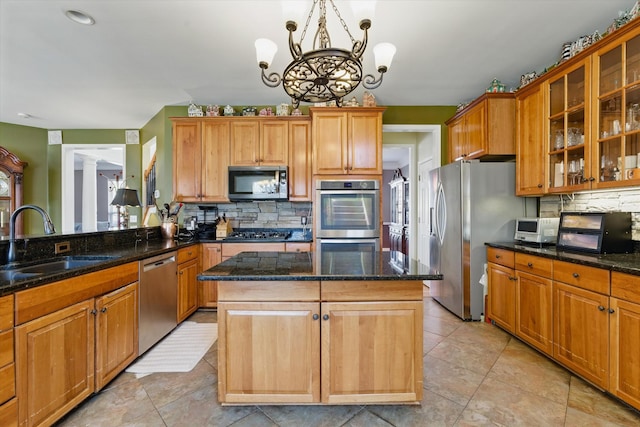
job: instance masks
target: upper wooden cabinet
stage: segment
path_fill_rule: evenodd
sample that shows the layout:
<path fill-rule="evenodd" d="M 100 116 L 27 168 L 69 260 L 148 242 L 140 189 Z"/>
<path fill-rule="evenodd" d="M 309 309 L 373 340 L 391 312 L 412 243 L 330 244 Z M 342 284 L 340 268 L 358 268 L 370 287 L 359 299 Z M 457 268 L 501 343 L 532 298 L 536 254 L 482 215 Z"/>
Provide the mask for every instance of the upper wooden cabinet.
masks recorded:
<path fill-rule="evenodd" d="M 543 87 L 548 93 L 546 114 L 547 118 L 546 126 L 548 139 L 547 144 L 548 174 L 548 192 L 568 192 L 589 189 L 593 180 L 590 160 L 591 156 L 590 149 L 591 145 L 584 142 L 590 140 L 590 132 L 588 119 L 591 115 L 591 105 L 588 101 L 590 94 L 591 63 L 587 60 L 583 60 L 565 69 L 563 73 L 547 80 Z"/>
<path fill-rule="evenodd" d="M 228 202 L 227 175 L 227 170 L 229 163 L 229 146 L 230 124 L 229 120 L 178 118 L 173 118 L 173 200 L 187 202 Z"/>
<path fill-rule="evenodd" d="M 640 152 L 640 19 L 626 25 L 558 66 L 517 92 L 517 170 L 518 182 L 516 191 L 518 195 L 541 195 L 551 193 L 568 193 L 582 190 L 626 187 L 640 185 L 640 165 L 638 159 Z M 540 158 L 544 164 L 544 181 L 539 188 Z"/>
<path fill-rule="evenodd" d="M 516 102 L 516 195 L 521 196 L 535 196 L 542 195 L 545 191 L 545 151 L 542 143 L 544 131 L 544 94 L 541 86 L 535 85 L 519 93 Z"/>
<path fill-rule="evenodd" d="M 350 174 L 382 175 L 382 115 L 385 109 L 380 107 L 372 108 L 353 107 L 333 108 L 310 108 L 312 119 L 313 163 L 313 174 L 331 175 Z"/>
<path fill-rule="evenodd" d="M 288 122 L 289 144 L 288 154 L 289 178 L 289 201 L 312 201 L 312 161 L 311 138 L 311 123 L 308 118 L 305 120 L 292 120 Z"/>
<path fill-rule="evenodd" d="M 279 166 L 286 165 L 288 161 L 287 153 L 288 149 L 288 122 L 281 120 L 267 120 L 249 119 L 245 118 L 231 119 L 230 166 Z"/>
<path fill-rule="evenodd" d="M 486 93 L 479 97 L 447 121 L 449 136 L 449 162 L 456 161 L 454 160 L 515 156 L 515 98 L 513 93 Z"/>

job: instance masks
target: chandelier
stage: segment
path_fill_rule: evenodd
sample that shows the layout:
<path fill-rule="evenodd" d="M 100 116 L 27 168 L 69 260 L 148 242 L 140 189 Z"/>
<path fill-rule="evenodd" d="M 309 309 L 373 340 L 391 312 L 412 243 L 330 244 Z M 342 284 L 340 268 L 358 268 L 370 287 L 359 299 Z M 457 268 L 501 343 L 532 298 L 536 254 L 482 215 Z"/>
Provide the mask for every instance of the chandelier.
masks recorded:
<path fill-rule="evenodd" d="M 266 85 L 274 88 L 282 84 L 285 91 L 291 98 L 294 108 L 298 107 L 301 101 L 315 103 L 335 101 L 337 106 L 341 106 L 343 98 L 357 88 L 362 81 L 364 88 L 375 89 L 381 85 L 384 73 L 387 72 L 396 50 L 395 46 L 389 43 L 380 43 L 374 47 L 375 64 L 379 74 L 377 78 L 371 74 L 363 75 L 361 58 L 367 46 L 368 32 L 372 22 L 368 19 L 362 19 L 359 24 L 364 36 L 360 42 L 355 40 L 341 16 L 333 0 L 328 0 L 352 43 L 352 50 L 333 48 L 326 25 L 326 0 L 314 0 L 299 42 L 294 41 L 293 33 L 297 30 L 297 23 L 293 21 L 286 21 L 286 28 L 289 32 L 289 47 L 293 60 L 285 69 L 282 76 L 274 72 L 267 75 L 266 71 L 271 63 L 277 50 L 277 45 L 269 39 L 258 39 L 255 43 L 257 59 L 261 72 L 262 81 Z M 301 45 L 317 5 L 319 10 L 318 28 L 315 34 L 312 51 L 303 52 Z"/>

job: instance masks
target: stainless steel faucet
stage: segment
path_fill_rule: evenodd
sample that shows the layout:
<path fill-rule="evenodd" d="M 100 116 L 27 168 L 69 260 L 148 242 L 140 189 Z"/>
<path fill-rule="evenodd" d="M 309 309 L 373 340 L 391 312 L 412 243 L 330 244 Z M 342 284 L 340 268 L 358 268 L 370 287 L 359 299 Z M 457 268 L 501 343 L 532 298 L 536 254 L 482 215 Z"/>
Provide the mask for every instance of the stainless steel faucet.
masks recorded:
<path fill-rule="evenodd" d="M 46 211 L 35 205 L 27 205 L 23 205 L 15 209 L 10 218 L 9 223 L 9 249 L 7 262 L 10 263 L 16 260 L 15 229 L 15 222 L 19 213 L 27 209 L 33 209 L 40 213 L 43 219 L 44 231 L 46 235 L 55 234 L 55 229 L 54 225 Z"/>

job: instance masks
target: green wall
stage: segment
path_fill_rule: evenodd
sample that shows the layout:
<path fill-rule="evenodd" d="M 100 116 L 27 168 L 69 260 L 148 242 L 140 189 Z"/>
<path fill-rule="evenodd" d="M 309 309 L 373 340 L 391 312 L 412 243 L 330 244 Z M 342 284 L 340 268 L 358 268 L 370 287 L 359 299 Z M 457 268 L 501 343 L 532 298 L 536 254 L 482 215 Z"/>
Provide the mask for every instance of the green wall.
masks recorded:
<path fill-rule="evenodd" d="M 157 187 L 161 193 L 159 202 L 169 202 L 172 194 L 172 155 L 173 151 L 171 117 L 184 117 L 188 115 L 186 106 L 165 106 L 140 129 L 140 144 L 126 144 L 124 129 L 63 129 L 63 144 L 125 144 L 126 156 L 127 184 L 130 188 L 142 190 L 142 145 L 151 139 L 156 138 L 156 157 Z M 48 133 L 46 129 L 4 123 L 0 123 L 0 144 L 29 164 L 25 170 L 24 203 L 35 204 L 45 208 L 49 212 L 57 228 L 61 226 L 61 145 L 48 145 Z M 444 164 L 447 158 L 447 129 L 444 122 L 455 114 L 456 106 L 388 106 L 383 116 L 383 124 L 440 124 L 442 128 L 442 159 Z M 25 233 L 30 234 L 41 234 L 42 226 L 39 218 L 34 217 L 30 221 L 30 215 L 25 215 Z M 130 214 L 137 214 L 141 222 L 142 216 L 141 208 L 130 208 Z M 303 114 L 308 114 L 308 107 L 302 107 Z M 234 107 L 238 110 L 242 107 Z"/>
<path fill-rule="evenodd" d="M 23 203 L 37 205 L 49 211 L 51 206 L 48 199 L 48 191 L 49 185 L 47 144 L 48 134 L 46 129 L 4 123 L 0 123 L 0 145 L 20 158 L 20 160 L 28 163 L 24 170 L 23 189 Z M 42 234 L 43 230 L 41 216 L 34 212 L 23 212 L 24 231 L 29 234 Z"/>

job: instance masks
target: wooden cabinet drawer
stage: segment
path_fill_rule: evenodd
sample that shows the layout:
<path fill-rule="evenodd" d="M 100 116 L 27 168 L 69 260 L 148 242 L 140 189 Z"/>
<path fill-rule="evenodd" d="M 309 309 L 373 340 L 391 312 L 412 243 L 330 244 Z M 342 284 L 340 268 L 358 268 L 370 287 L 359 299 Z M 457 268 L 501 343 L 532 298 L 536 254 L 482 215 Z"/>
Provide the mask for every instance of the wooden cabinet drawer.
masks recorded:
<path fill-rule="evenodd" d="M 487 262 L 491 262 L 497 264 L 505 266 L 505 267 L 514 268 L 514 252 L 509 250 L 489 247 L 487 249 Z"/>
<path fill-rule="evenodd" d="M 244 251 L 267 252 L 280 252 L 285 250 L 285 245 L 284 241 L 279 243 L 222 243 L 222 257 L 231 257 L 239 253 Z"/>
<path fill-rule="evenodd" d="M 310 252 L 311 250 L 311 243 L 303 242 L 290 242 L 292 243 L 287 242 L 286 244 L 285 242 L 285 251 L 288 252 Z"/>
<path fill-rule="evenodd" d="M 423 296 L 423 285 L 422 281 L 410 280 L 395 280 L 391 281 L 381 280 L 374 280 L 370 281 L 322 281 L 321 296 L 322 301 L 340 302 L 361 301 L 393 301 L 422 300 Z"/>
<path fill-rule="evenodd" d="M 218 301 L 261 301 L 265 302 L 270 301 L 282 301 L 286 302 L 303 301 L 320 301 L 320 281 L 218 281 Z"/>
<path fill-rule="evenodd" d="M 189 247 L 180 249 L 179 248 L 177 257 L 178 261 L 179 264 L 193 259 L 197 259 L 199 255 L 198 246 L 199 245 L 194 245 Z"/>
<path fill-rule="evenodd" d="M 10 295 L 0 298 L 0 331 L 1 331 L 13 328 L 14 324 L 14 299 L 13 295 Z"/>
<path fill-rule="evenodd" d="M 611 274 L 611 296 L 632 302 L 640 304 L 640 276 L 632 275 L 614 271 Z"/>
<path fill-rule="evenodd" d="M 15 365 L 12 363 L 8 365 L 0 368 L 0 403 L 5 402 L 15 396 Z"/>
<path fill-rule="evenodd" d="M 551 259 L 537 256 L 520 253 L 515 253 L 515 267 L 517 270 L 547 278 L 552 278 L 553 262 Z"/>
<path fill-rule="evenodd" d="M 553 276 L 554 281 L 558 281 L 603 294 L 609 295 L 610 289 L 610 273 L 608 270 L 572 263 L 560 261 L 554 261 Z"/>
<path fill-rule="evenodd" d="M 18 411 L 17 398 L 15 398 L 4 404 L 0 405 L 0 426 L 7 427 L 18 427 Z"/>

